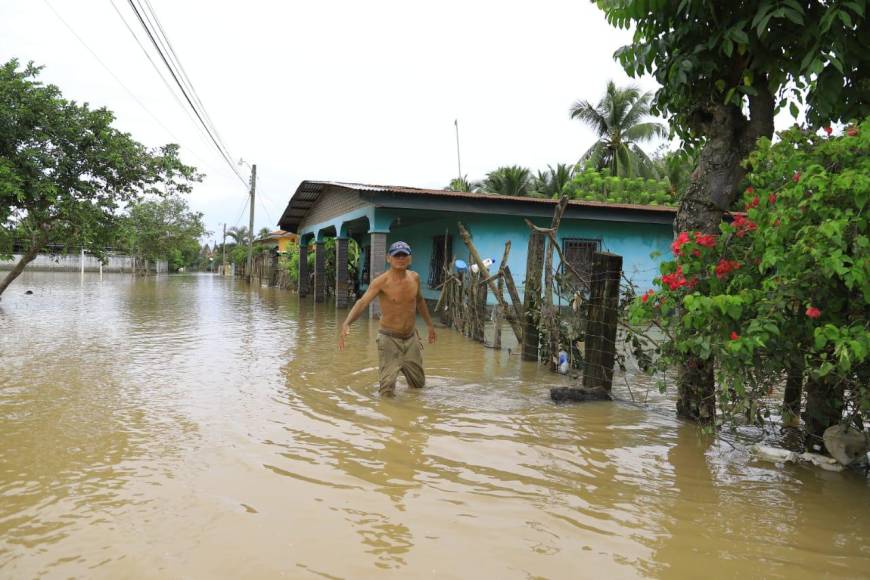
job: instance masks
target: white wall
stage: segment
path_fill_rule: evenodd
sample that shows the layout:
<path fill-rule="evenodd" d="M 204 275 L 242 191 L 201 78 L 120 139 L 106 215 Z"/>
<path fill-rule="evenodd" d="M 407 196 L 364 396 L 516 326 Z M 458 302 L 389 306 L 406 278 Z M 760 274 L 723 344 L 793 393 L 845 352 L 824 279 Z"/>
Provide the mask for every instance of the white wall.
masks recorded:
<path fill-rule="evenodd" d="M 61 255 L 39 254 L 32 262 L 27 265 L 26 269 L 30 271 L 82 271 L 82 255 Z M 133 258 L 129 256 L 107 256 L 107 262 L 102 267 L 102 272 L 120 272 L 133 273 Z M 100 270 L 100 261 L 93 256 L 85 254 L 83 259 L 85 271 L 94 272 Z M 11 270 L 21 258 L 22 254 L 14 254 L 12 261 L 0 261 L 0 270 Z M 168 273 L 168 267 L 167 260 L 156 262 L 156 271 L 160 273 Z M 155 269 L 153 264 L 151 270 Z"/>

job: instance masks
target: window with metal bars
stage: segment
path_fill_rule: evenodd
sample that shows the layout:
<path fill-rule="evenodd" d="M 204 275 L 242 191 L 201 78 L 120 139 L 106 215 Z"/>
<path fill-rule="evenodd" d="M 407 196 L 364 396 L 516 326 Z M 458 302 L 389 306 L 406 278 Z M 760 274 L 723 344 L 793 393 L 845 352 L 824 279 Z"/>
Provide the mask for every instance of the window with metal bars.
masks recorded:
<path fill-rule="evenodd" d="M 433 289 L 443 283 L 445 279 L 445 268 L 449 267 L 452 260 L 452 236 L 448 234 L 433 237 L 433 248 L 428 279 L 428 286 Z"/>
<path fill-rule="evenodd" d="M 566 267 L 562 265 L 562 289 L 564 294 L 572 294 L 576 291 L 585 291 L 590 288 L 594 253 L 601 251 L 601 239 L 566 238 L 562 240 L 564 258 L 582 277 L 581 281 Z"/>

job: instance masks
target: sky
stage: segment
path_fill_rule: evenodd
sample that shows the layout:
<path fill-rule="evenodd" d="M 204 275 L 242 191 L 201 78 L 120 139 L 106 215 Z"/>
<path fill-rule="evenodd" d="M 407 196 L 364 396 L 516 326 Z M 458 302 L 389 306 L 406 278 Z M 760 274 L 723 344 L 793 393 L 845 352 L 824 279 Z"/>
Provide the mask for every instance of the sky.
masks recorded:
<path fill-rule="evenodd" d="M 575 162 L 594 141 L 593 131 L 569 117 L 569 107 L 577 100 L 599 101 L 609 80 L 656 90 L 652 78 L 629 79 L 612 58 L 613 51 L 630 41 L 630 32 L 609 27 L 600 11 L 588 0 L 489 1 L 443 0 L 436 2 L 357 0 L 210 2 L 194 0 L 150 0 L 153 10 L 233 160 L 258 165 L 255 229 L 273 228 L 301 180 L 328 180 L 443 189 L 458 173 L 454 120 L 458 118 L 462 174 L 475 181 L 499 166 L 518 164 L 537 170 L 559 162 Z M 150 147 L 172 142 L 181 144 L 183 159 L 207 174 L 188 198 L 192 209 L 203 212 L 212 243 L 221 237 L 222 227 L 248 225 L 247 189 L 197 125 L 178 92 L 170 93 L 168 75 L 126 0 L 3 0 L 0 4 L 0 62 L 14 57 L 44 66 L 41 80 L 58 85 L 67 98 L 109 108 L 118 116 L 115 125 Z M 244 163 L 236 167 L 246 178 L 250 170 Z M 159 66 L 160 76 L 139 43 Z"/>

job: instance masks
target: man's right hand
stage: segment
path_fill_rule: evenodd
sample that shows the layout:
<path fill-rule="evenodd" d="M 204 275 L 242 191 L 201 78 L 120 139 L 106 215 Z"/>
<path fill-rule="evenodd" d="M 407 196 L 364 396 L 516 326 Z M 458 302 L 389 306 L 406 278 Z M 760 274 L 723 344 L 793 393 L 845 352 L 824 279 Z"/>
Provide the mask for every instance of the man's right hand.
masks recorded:
<path fill-rule="evenodd" d="M 349 334 L 350 328 L 347 323 L 343 323 L 341 327 L 338 339 L 338 347 L 340 351 L 343 351 L 345 347 L 345 337 Z"/>

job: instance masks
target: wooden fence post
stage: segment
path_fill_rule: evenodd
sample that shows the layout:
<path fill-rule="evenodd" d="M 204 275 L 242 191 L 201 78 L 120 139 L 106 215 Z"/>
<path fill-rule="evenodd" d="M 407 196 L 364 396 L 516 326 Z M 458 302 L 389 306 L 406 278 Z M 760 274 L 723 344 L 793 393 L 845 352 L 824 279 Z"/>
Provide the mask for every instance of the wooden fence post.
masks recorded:
<path fill-rule="evenodd" d="M 524 292 L 524 320 L 522 355 L 524 360 L 538 361 L 538 344 L 539 338 L 538 323 L 541 312 L 541 281 L 543 269 L 544 250 L 545 236 L 537 231 L 531 231 L 528 246 L 526 273 Z"/>
<path fill-rule="evenodd" d="M 622 256 L 609 253 L 594 253 L 593 258 L 593 269 L 585 347 L 584 387 L 588 389 L 601 388 L 609 392 L 612 387 L 613 368 L 615 357 L 615 343 L 618 319 L 618 307 L 622 261 Z"/>

